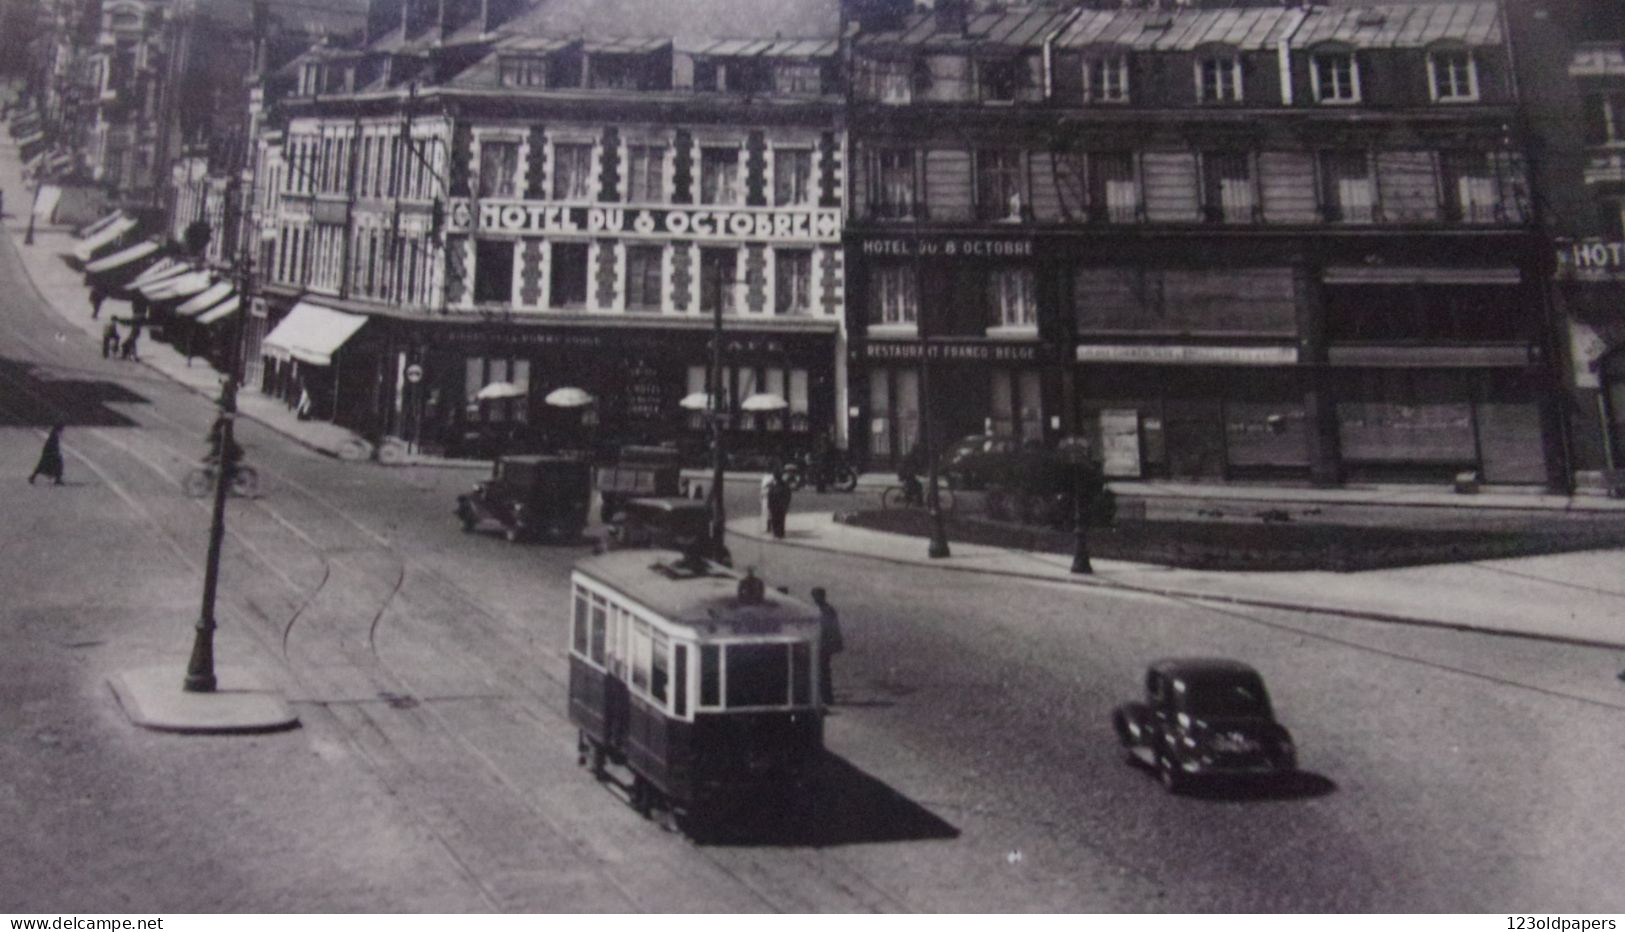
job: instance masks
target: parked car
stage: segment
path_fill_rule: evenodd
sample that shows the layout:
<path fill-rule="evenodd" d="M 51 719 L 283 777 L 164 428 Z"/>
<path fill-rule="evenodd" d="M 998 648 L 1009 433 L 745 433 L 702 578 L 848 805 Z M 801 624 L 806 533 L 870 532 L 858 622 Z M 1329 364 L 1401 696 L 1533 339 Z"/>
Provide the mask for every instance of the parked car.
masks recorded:
<path fill-rule="evenodd" d="M 1196 780 L 1209 777 L 1280 776 L 1296 771 L 1296 752 L 1289 732 L 1277 722 L 1262 677 L 1255 669 L 1231 659 L 1166 659 L 1150 665 L 1145 676 L 1146 699 L 1118 706 L 1111 717 L 1117 737 L 1132 759 L 1154 769 L 1169 792 L 1180 793 Z"/>
<path fill-rule="evenodd" d="M 951 489 L 981 490 L 1001 477 L 1021 449 L 1021 443 L 1016 438 L 978 434 L 964 437 L 948 449 L 938 460 L 938 472 Z"/>
<path fill-rule="evenodd" d="M 610 544 L 615 548 L 649 547 L 687 552 L 701 551 L 710 540 L 712 511 L 708 503 L 690 499 L 665 497 L 661 498 L 634 498 L 625 502 L 609 533 Z"/>
<path fill-rule="evenodd" d="M 465 531 L 472 532 L 483 523 L 498 523 L 509 542 L 543 535 L 560 541 L 576 538 L 587 525 L 592 487 L 591 466 L 581 459 L 557 456 L 517 455 L 500 457 L 494 462 L 492 477 L 476 485 L 472 491 L 459 496 L 456 512 Z"/>
<path fill-rule="evenodd" d="M 621 449 L 614 464 L 598 466 L 595 471 L 594 481 L 601 498 L 600 520 L 607 524 L 614 520 L 629 500 L 640 497 L 672 497 L 680 494 L 680 469 L 679 452 L 674 448 L 639 446 L 628 446 Z"/>

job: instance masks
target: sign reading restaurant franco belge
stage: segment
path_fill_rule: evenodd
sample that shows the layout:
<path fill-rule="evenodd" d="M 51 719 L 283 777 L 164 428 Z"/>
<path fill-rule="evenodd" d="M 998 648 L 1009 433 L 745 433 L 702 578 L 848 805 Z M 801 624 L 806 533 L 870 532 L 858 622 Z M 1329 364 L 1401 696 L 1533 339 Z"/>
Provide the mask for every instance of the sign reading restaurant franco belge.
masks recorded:
<path fill-rule="evenodd" d="M 1027 362 L 1049 361 L 1057 356 L 1053 348 L 1045 344 L 1030 343 L 968 342 L 875 340 L 854 347 L 853 354 L 857 358 L 881 361 L 982 361 Z"/>
<path fill-rule="evenodd" d="M 686 239 L 699 241 L 840 242 L 842 214 L 838 208 L 715 207 L 711 206 L 658 208 L 562 205 L 544 201 L 493 199 L 452 199 L 449 203 L 447 231 L 520 235 L 571 234 Z"/>

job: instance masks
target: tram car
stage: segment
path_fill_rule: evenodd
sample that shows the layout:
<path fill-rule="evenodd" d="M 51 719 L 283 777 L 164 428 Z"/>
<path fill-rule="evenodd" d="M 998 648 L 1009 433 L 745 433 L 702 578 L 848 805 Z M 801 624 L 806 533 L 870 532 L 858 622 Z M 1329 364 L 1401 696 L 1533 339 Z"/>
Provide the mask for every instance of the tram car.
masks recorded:
<path fill-rule="evenodd" d="M 806 801 L 823 749 L 823 712 L 817 680 L 820 618 L 816 607 L 765 587 L 761 580 L 696 556 L 664 551 L 622 550 L 582 559 L 573 571 L 568 715 L 579 730 L 579 761 L 603 781 L 611 764 L 631 771 L 631 803 L 646 817 L 658 806 L 687 827 L 713 824 L 752 806 L 778 813 Z"/>

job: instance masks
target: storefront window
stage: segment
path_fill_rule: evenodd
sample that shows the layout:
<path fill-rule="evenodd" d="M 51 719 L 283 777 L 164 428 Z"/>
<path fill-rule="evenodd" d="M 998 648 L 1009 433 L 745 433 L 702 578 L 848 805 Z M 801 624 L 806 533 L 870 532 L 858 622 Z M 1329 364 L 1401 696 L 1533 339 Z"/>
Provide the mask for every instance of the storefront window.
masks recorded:
<path fill-rule="evenodd" d="M 1230 465 L 1239 467 L 1260 466 L 1306 467 L 1309 463 L 1308 420 L 1302 401 L 1284 401 L 1273 403 L 1226 401 L 1224 407 L 1227 461 Z"/>
<path fill-rule="evenodd" d="M 1385 370 L 1351 374 L 1336 407 L 1342 456 L 1347 461 L 1463 465 L 1477 461 L 1472 408 L 1465 383 L 1451 374 L 1402 370 Z"/>
<path fill-rule="evenodd" d="M 901 458 L 913 449 L 919 438 L 919 386 L 918 371 L 912 368 L 900 369 L 876 368 L 870 377 L 870 450 L 875 457 L 883 459 Z"/>

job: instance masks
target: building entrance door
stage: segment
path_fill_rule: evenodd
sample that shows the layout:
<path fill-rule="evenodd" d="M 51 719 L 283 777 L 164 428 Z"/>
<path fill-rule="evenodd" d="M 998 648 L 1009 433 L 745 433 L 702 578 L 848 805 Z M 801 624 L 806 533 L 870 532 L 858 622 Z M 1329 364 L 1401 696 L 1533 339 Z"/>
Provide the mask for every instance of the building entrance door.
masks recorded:
<path fill-rule="evenodd" d="M 1224 475 L 1225 453 L 1221 401 L 1210 398 L 1167 398 L 1164 403 L 1163 419 L 1167 461 L 1170 477 L 1177 479 L 1221 479 Z"/>

